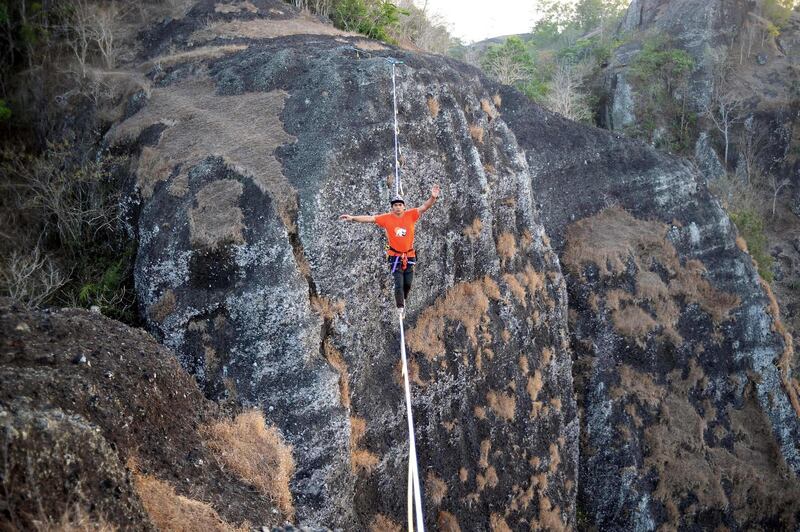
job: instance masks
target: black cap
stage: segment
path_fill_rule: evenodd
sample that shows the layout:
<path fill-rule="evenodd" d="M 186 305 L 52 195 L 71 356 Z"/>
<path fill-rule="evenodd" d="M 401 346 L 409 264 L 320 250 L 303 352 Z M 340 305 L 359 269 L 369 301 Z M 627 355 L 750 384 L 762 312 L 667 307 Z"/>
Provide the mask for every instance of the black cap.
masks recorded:
<path fill-rule="evenodd" d="M 401 196 L 397 195 L 392 198 L 390 202 L 390 205 L 394 205 L 396 203 L 401 203 L 405 205 L 405 201 L 404 200 Z"/>

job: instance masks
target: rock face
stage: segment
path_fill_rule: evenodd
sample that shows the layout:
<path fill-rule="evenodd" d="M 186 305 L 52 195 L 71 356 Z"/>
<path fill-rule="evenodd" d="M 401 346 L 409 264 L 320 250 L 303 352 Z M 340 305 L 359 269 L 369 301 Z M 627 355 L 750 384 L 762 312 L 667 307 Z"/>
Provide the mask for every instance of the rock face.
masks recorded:
<path fill-rule="evenodd" d="M 495 86 L 471 67 L 436 56 L 411 54 L 332 29 L 278 1 L 255 0 L 238 5 L 201 1 L 181 20 L 162 25 L 145 37 L 150 93 L 132 99 L 128 115 L 106 136 L 110 149 L 135 154 L 127 200 L 139 245 L 135 283 L 149 326 L 178 356 L 208 397 L 259 407 L 293 445 L 298 468 L 292 483 L 299 525 L 385 530 L 404 522 L 407 448 L 398 348 L 399 335 L 378 228 L 337 222 L 340 212 L 385 212 L 393 187 L 391 80 L 386 57 L 402 58 L 397 81 L 404 184 L 408 203 L 421 204 L 434 182 L 443 186 L 443 198 L 421 220 L 416 231 L 420 260 L 406 320 L 418 444 L 428 525 L 444 530 L 563 529 L 595 523 L 601 528 L 651 530 L 662 524 L 691 527 L 722 523 L 731 528 L 796 526 L 800 433 L 796 383 L 788 378 L 791 357 L 776 310 L 762 290 L 749 256 L 737 246 L 734 228 L 685 163 L 609 133 L 571 123 L 538 108 L 513 89 Z"/>
<path fill-rule="evenodd" d="M 791 342 L 780 322 L 774 298 L 764 293 L 754 267 L 725 214 L 685 163 L 614 135 L 571 124 L 527 104 L 511 90 L 501 93 L 506 109 L 503 116 L 526 153 L 545 227 L 567 273 L 575 379 L 581 413 L 581 466 L 578 504 L 600 529 L 651 530 L 664 524 L 681 528 L 723 524 L 731 528 L 770 527 L 794 529 L 800 516 L 797 499 L 800 464 L 797 382 L 790 378 Z"/>
<path fill-rule="evenodd" d="M 795 153 L 800 132 L 796 87 L 800 78 L 800 12 L 794 12 L 778 38 L 759 41 L 763 18 L 758 13 L 757 2 L 722 0 L 634 0 L 630 5 L 617 32 L 624 43 L 612 53 L 612 58 L 602 77 L 602 107 L 598 113 L 604 128 L 623 131 L 649 120 L 658 121 L 664 117 L 646 115 L 636 103 L 643 98 L 632 79 L 631 67 L 648 39 L 660 36 L 671 48 L 686 51 L 695 64 L 689 75 L 685 109 L 697 117 L 697 130 L 689 140 L 694 143 L 695 158 L 706 178 L 713 178 L 723 172 L 749 164 L 757 164 L 762 172 L 789 179 L 794 185 L 794 198 L 800 198 L 800 174 Z M 715 81 L 727 60 L 727 78 L 720 92 L 741 103 L 732 114 L 728 169 L 720 164 L 724 147 L 720 134 L 710 120 L 703 116 L 709 105 L 714 109 L 713 94 Z M 658 134 L 654 132 L 651 140 L 656 143 Z M 677 101 L 683 96 L 677 93 L 672 95 Z M 675 127 L 667 122 L 661 127 Z"/>
<path fill-rule="evenodd" d="M 632 88 L 626 80 L 626 69 L 641 49 L 644 39 L 653 35 L 667 36 L 672 47 L 684 50 L 694 59 L 694 68 L 690 75 L 688 95 L 690 108 L 696 112 L 707 106 L 711 94 L 715 65 L 724 55 L 726 48 L 733 40 L 736 29 L 740 27 L 753 3 L 728 0 L 701 1 L 697 0 L 632 0 L 619 29 L 620 35 L 627 37 L 628 42 L 616 50 L 609 65 L 607 78 L 611 94 L 609 109 L 614 109 L 613 120 L 606 125 L 611 129 L 621 129 L 632 121 L 619 121 L 620 112 L 616 110 L 623 106 L 630 114 L 634 110 L 629 108 L 629 103 L 633 103 Z"/>
<path fill-rule="evenodd" d="M 406 320 L 421 476 L 425 485 L 427 521 L 444 529 L 483 530 L 493 527 L 574 527 L 578 428 L 567 335 L 565 284 L 537 217 L 525 155 L 501 118 L 502 101 L 475 69 L 436 56 L 413 55 L 331 30 L 280 2 L 252 1 L 253 10 L 220 9 L 214 2 L 200 2 L 188 15 L 147 36 L 153 88 L 107 136 L 112 149 L 139 153 L 130 200 L 137 205 L 136 229 L 140 240 L 135 281 L 151 327 L 176 353 L 210 398 L 228 398 L 261 408 L 292 442 L 298 469 L 293 482 L 298 524 L 360 529 L 385 527 L 405 521 L 407 436 L 399 366 L 399 325 L 390 301 L 391 282 L 382 252 L 383 236 L 376 227 L 336 222 L 340 212 L 386 212 L 392 187 L 392 84 L 386 56 L 402 58 L 397 80 L 404 183 L 408 202 L 421 204 L 434 182 L 443 185 L 443 198 L 416 226 L 420 260 Z"/>
<path fill-rule="evenodd" d="M 210 503 L 227 522 L 238 524 L 244 521 L 267 526 L 279 523 L 273 502 L 224 469 L 209 450 L 197 428 L 220 417 L 218 406 L 204 399 L 192 378 L 179 366 L 173 355 L 146 333 L 76 308 L 49 312 L 29 312 L 11 306 L 7 300 L 0 300 L 0 420 L 4 437 L 3 495 L 0 499 L 0 526 L 27 531 L 50 523 L 54 529 L 68 528 L 69 523 L 84 515 L 86 523 L 102 523 L 125 530 L 155 530 L 147 508 L 143 506 L 128 468 L 170 484 L 181 495 Z M 170 501 L 160 500 L 161 509 L 169 507 Z"/>

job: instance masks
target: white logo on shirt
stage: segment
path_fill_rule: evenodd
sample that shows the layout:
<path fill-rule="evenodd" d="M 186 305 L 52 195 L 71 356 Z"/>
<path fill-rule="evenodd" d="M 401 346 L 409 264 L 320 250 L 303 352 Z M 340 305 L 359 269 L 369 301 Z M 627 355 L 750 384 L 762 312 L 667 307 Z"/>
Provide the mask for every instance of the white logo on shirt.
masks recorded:
<path fill-rule="evenodd" d="M 404 228 L 399 227 L 395 228 L 395 236 L 402 237 L 406 236 L 407 232 L 408 231 Z"/>

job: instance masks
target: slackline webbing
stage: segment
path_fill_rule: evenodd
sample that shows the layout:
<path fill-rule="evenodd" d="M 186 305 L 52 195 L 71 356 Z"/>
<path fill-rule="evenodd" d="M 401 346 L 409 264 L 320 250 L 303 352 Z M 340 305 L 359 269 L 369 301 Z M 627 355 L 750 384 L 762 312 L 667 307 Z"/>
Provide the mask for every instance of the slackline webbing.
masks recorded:
<path fill-rule="evenodd" d="M 407 418 L 409 438 L 409 457 L 407 499 L 407 514 L 409 532 L 414 532 L 414 518 L 416 515 L 416 528 L 418 532 L 425 532 L 422 508 L 422 501 L 418 469 L 410 389 L 404 332 L 403 309 L 399 312 L 400 334 L 400 342 Z M 399 165 L 399 155 L 400 151 L 398 135 L 397 110 L 397 98 L 395 66 L 403 62 L 390 57 L 385 60 L 391 64 L 392 78 L 394 139 L 395 178 L 394 182 L 395 188 L 395 196 L 402 196 L 404 192 L 400 176 Z"/>
<path fill-rule="evenodd" d="M 415 439 L 410 390 L 407 360 L 404 336 L 404 323 L 402 313 L 399 320 L 400 326 L 400 333 L 402 368 L 404 383 L 407 417 L 409 436 L 409 456 L 408 489 L 407 495 L 408 501 L 408 528 L 409 532 L 414 532 L 413 506 L 416 512 L 416 520 L 418 532 L 424 532 L 424 523 L 422 509 L 422 501 L 418 471 Z"/>
<path fill-rule="evenodd" d="M 401 182 L 399 168 L 399 151 L 398 128 L 397 117 L 398 113 L 397 108 L 396 83 L 395 78 L 395 64 L 402 64 L 402 61 L 399 61 L 393 58 L 387 58 L 387 62 L 391 63 L 392 75 L 393 103 L 394 142 L 394 146 L 395 178 L 394 182 L 395 186 L 395 196 L 401 196 L 405 194 Z"/>

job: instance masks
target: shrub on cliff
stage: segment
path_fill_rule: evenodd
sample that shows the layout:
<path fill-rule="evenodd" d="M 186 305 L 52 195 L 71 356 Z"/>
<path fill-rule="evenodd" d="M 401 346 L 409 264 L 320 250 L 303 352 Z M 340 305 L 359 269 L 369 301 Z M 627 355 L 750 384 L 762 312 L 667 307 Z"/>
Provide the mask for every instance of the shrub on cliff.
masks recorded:
<path fill-rule="evenodd" d="M 644 41 L 642 49 L 630 66 L 631 78 L 641 95 L 638 114 L 641 118 L 634 131 L 629 131 L 633 136 L 640 137 L 673 151 L 684 152 L 691 146 L 696 117 L 688 111 L 686 105 L 689 76 L 694 67 L 694 60 L 685 50 L 673 47 L 664 38 L 652 37 Z M 664 127 L 665 135 L 655 135 L 660 126 Z"/>
<path fill-rule="evenodd" d="M 331 13 L 331 17 L 336 27 L 348 31 L 354 31 L 365 35 L 371 38 L 389 42 L 395 42 L 390 33 L 391 29 L 397 26 L 400 20 L 400 16 L 408 13 L 389 1 L 383 0 L 339 0 L 335 5 Z"/>
<path fill-rule="evenodd" d="M 743 210 L 730 212 L 731 219 L 736 225 L 739 231 L 740 235 L 746 242 L 748 251 L 758 267 L 759 274 L 766 282 L 772 282 L 774 278 L 772 270 L 772 264 L 773 260 L 769 252 L 767 239 L 764 230 L 764 220 L 755 210 Z"/>
<path fill-rule="evenodd" d="M 88 307 L 96 304 L 107 315 L 130 322 L 135 321 L 133 293 L 129 285 L 135 246 L 127 242 L 118 220 L 118 192 L 112 176 L 120 162 L 111 157 L 90 158 L 85 150 L 68 142 L 49 144 L 43 154 L 37 156 L 21 151 L 5 150 L 0 156 L 0 185 L 4 190 L 0 203 L 0 218 L 2 229 L 0 233 L 0 294 L 9 296 L 28 307 L 34 307 L 45 304 L 56 304 Z"/>

